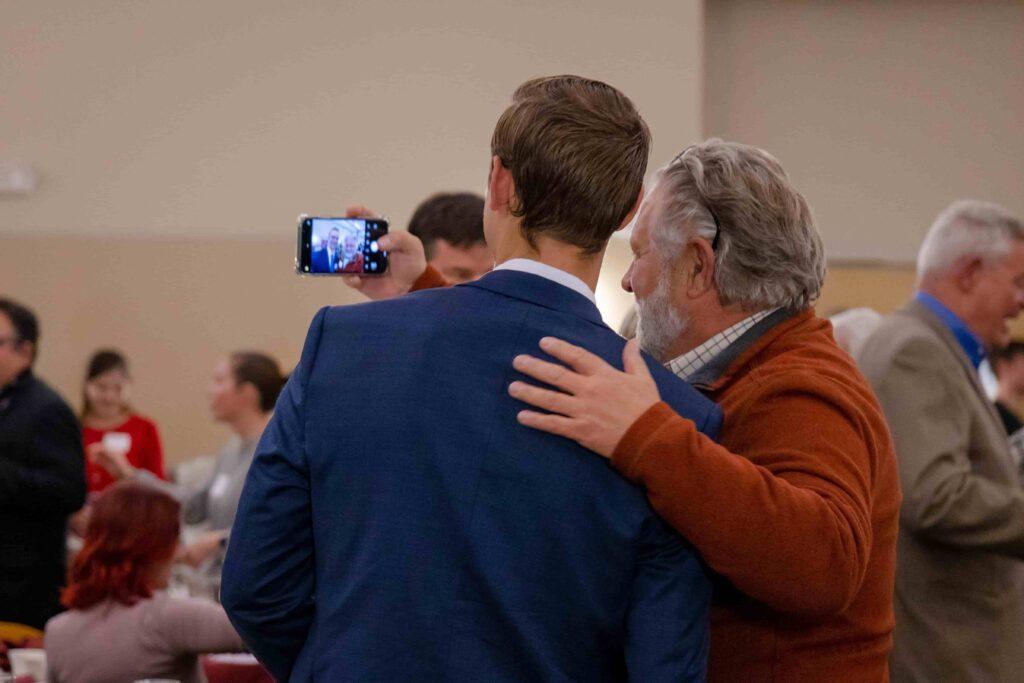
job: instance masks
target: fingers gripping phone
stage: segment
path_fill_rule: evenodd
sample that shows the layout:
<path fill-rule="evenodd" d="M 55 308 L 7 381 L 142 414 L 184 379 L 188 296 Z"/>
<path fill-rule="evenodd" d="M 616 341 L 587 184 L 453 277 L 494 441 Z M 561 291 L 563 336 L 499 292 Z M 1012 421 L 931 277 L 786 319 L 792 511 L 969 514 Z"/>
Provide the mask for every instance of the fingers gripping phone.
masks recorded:
<path fill-rule="evenodd" d="M 340 275 L 347 274 L 368 275 L 382 275 L 388 270 L 388 255 L 379 247 L 378 240 L 388 231 L 388 221 L 378 218 L 372 219 L 325 217 L 313 217 L 302 215 L 299 221 L 296 267 L 296 273 L 307 275 Z"/>

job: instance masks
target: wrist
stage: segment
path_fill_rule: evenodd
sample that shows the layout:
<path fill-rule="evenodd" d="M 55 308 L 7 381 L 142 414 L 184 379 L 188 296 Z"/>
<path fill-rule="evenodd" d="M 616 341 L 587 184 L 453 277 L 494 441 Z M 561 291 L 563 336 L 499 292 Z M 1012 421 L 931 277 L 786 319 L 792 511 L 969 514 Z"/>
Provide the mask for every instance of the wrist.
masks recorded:
<path fill-rule="evenodd" d="M 674 416 L 678 416 L 665 402 L 659 401 L 648 408 L 627 430 L 616 445 L 611 456 L 611 461 L 614 467 L 629 479 L 637 483 L 642 479 L 639 466 L 646 447 L 660 427 Z"/>

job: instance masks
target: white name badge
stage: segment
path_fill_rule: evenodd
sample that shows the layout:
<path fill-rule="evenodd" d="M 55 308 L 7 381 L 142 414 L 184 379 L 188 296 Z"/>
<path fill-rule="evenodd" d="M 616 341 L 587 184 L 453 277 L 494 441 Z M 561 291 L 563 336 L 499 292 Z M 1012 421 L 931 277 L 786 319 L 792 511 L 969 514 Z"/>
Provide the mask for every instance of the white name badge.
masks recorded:
<path fill-rule="evenodd" d="M 224 473 L 219 473 L 215 478 L 211 485 L 209 495 L 212 498 L 220 498 L 226 493 L 230 483 L 230 477 Z"/>

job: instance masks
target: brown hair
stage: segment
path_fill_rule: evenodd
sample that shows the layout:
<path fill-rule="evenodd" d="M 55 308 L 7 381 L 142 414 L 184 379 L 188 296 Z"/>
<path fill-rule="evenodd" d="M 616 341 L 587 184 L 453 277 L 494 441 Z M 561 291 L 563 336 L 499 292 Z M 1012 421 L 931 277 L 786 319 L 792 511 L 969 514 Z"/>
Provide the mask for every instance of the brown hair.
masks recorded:
<path fill-rule="evenodd" d="M 438 193 L 423 201 L 415 210 L 410 220 L 408 229 L 410 233 L 418 237 L 423 243 L 427 258 L 431 258 L 434 244 L 439 239 L 443 239 L 454 247 L 465 249 L 477 245 L 485 244 L 483 225 L 484 200 L 481 196 L 471 193 Z"/>
<path fill-rule="evenodd" d="M 990 360 L 993 373 L 998 377 L 1000 372 L 1000 368 L 1003 364 L 1012 360 L 1016 357 L 1024 355 L 1024 341 L 1018 339 L 1014 339 L 1009 342 L 1007 346 L 1002 348 L 993 350 L 990 354 Z"/>
<path fill-rule="evenodd" d="M 130 374 L 127 360 L 119 351 L 112 349 L 102 349 L 95 352 L 91 357 L 88 364 L 85 380 L 85 384 L 110 371 L 115 370 L 119 371 L 130 379 Z M 80 416 L 83 420 L 91 414 L 92 408 L 87 392 L 83 386 L 83 406 Z M 124 410 L 128 413 L 132 412 L 131 406 L 125 403 Z"/>
<path fill-rule="evenodd" d="M 260 398 L 260 409 L 264 412 L 268 412 L 274 408 L 277 398 L 287 379 L 283 374 L 276 360 L 268 355 L 260 352 L 252 351 L 236 351 L 230 355 L 230 363 L 233 375 L 237 384 L 248 382 L 256 388 Z"/>
<path fill-rule="evenodd" d="M 125 481 L 114 484 L 99 497 L 93 506 L 82 548 L 75 557 L 68 574 L 68 585 L 62 595 L 62 604 L 71 609 L 86 609 L 106 600 L 114 600 L 126 605 L 151 597 L 155 587 L 151 584 L 153 568 L 173 557 L 178 544 L 180 504 L 171 496 L 155 488 L 132 482 Z"/>
<path fill-rule="evenodd" d="M 13 300 L 5 298 L 0 298 L 0 312 L 8 317 L 17 335 L 16 344 L 29 343 L 33 344 L 33 363 L 38 355 L 40 334 L 38 320 L 33 311 Z"/>
<path fill-rule="evenodd" d="M 647 162 L 650 139 L 649 129 L 631 101 L 618 90 L 602 82 L 569 75 L 533 79 L 521 85 L 513 95 L 513 103 L 498 119 L 491 141 L 492 154 L 499 157 L 514 179 L 517 204 L 512 214 L 521 218 L 521 229 L 528 242 L 535 247 L 535 238 L 541 234 L 577 246 L 590 255 L 600 251 L 634 206 L 641 190 Z"/>

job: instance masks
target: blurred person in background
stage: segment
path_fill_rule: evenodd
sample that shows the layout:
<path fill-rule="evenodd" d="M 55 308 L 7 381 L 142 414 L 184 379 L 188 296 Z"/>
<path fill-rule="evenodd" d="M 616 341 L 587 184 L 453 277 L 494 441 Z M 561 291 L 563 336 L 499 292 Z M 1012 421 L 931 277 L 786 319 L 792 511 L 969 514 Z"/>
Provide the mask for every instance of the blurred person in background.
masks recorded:
<path fill-rule="evenodd" d="M 995 405 L 1008 435 L 1012 435 L 1024 428 L 1024 422 L 1021 417 L 1024 406 L 1024 341 L 1014 339 L 1005 347 L 990 353 L 991 366 L 998 382 L 998 387 Z"/>
<path fill-rule="evenodd" d="M 986 354 L 1009 343 L 1008 320 L 1017 316 L 1024 305 L 1024 224 L 1000 205 L 966 199 L 952 204 L 937 217 L 922 244 L 917 261 L 918 292 L 907 306 L 885 320 L 865 343 L 856 360 L 880 399 L 894 440 L 903 490 L 895 594 L 896 618 L 892 670 L 893 681 L 1018 681 L 1024 666 L 1024 496 L 1006 432 L 981 383 L 978 370 Z"/>
<path fill-rule="evenodd" d="M 451 284 L 458 284 L 475 280 L 494 268 L 494 254 L 484 239 L 483 224 L 484 199 L 476 194 L 464 192 L 460 193 L 438 193 L 423 201 L 415 210 L 407 231 L 419 239 L 410 241 L 410 245 L 421 251 L 427 262 Z M 398 295 L 405 292 L 388 291 L 393 282 L 390 278 L 362 278 L 346 275 L 345 283 L 375 299 Z M 379 214 L 360 204 L 348 208 L 345 214 L 349 217 L 373 218 Z M 386 236 L 379 242 L 385 250 L 390 239 Z M 397 265 L 401 268 L 404 261 L 400 259 Z"/>
<path fill-rule="evenodd" d="M 244 651 L 244 645 L 219 605 L 207 600 L 171 597 L 165 592 L 178 546 L 181 506 L 170 494 L 133 482 L 122 482 L 108 488 L 94 503 L 82 548 L 70 568 L 68 586 L 61 597 L 68 611 L 52 619 L 46 624 L 45 641 L 48 663 L 48 678 L 51 683 L 101 683 L 147 679 L 171 679 L 186 683 L 200 683 L 199 655 L 203 653 Z"/>
<path fill-rule="evenodd" d="M 211 411 L 215 420 L 228 425 L 235 434 L 216 457 L 213 473 L 200 487 L 191 490 L 163 483 L 152 473 L 135 467 L 123 457 L 101 452 L 97 459 L 115 479 L 133 478 L 168 491 L 182 502 L 185 523 L 194 525 L 203 524 L 208 530 L 184 549 L 180 558 L 194 566 L 200 566 L 221 554 L 234 519 L 246 474 L 252 461 L 256 446 L 272 414 L 275 403 L 286 378 L 276 360 L 268 355 L 257 351 L 237 351 L 217 363 L 208 392 Z"/>
<path fill-rule="evenodd" d="M 637 333 L 637 329 L 639 324 L 639 314 L 637 306 L 635 305 L 630 307 L 619 326 L 618 333 L 624 338 L 628 340 L 635 338 Z"/>
<path fill-rule="evenodd" d="M 119 351 L 104 348 L 93 354 L 88 363 L 83 393 L 82 425 L 83 443 L 87 457 L 87 476 L 90 493 L 99 493 L 115 481 L 107 469 L 93 462 L 105 448 L 104 438 L 108 433 L 126 434 L 128 438 L 123 440 L 128 449 L 124 455 L 128 464 L 135 468 L 146 470 L 161 479 L 165 479 L 163 451 L 156 424 L 151 420 L 135 412 L 130 403 L 131 377 L 126 359 Z M 107 446 L 120 445 L 108 440 Z"/>
<path fill-rule="evenodd" d="M 415 209 L 407 230 L 422 241 L 427 260 L 450 281 L 455 284 L 476 280 L 494 267 L 494 254 L 484 241 L 483 223 L 484 199 L 475 193 L 438 193 L 424 201 Z"/>
<path fill-rule="evenodd" d="M 827 317 L 832 325 L 832 334 L 837 344 L 854 358 L 858 355 L 860 349 L 866 340 L 882 322 L 883 316 L 873 309 L 866 307 L 855 307 L 834 312 Z"/>
<path fill-rule="evenodd" d="M 36 316 L 24 306 L 9 299 L 0 298 L 0 621 L 20 623 L 40 630 L 49 618 L 60 611 L 59 594 L 65 578 L 65 538 L 68 516 L 83 506 L 86 498 L 86 484 L 80 427 L 72 410 L 58 394 L 32 373 L 32 366 L 38 355 L 39 328 Z"/>

